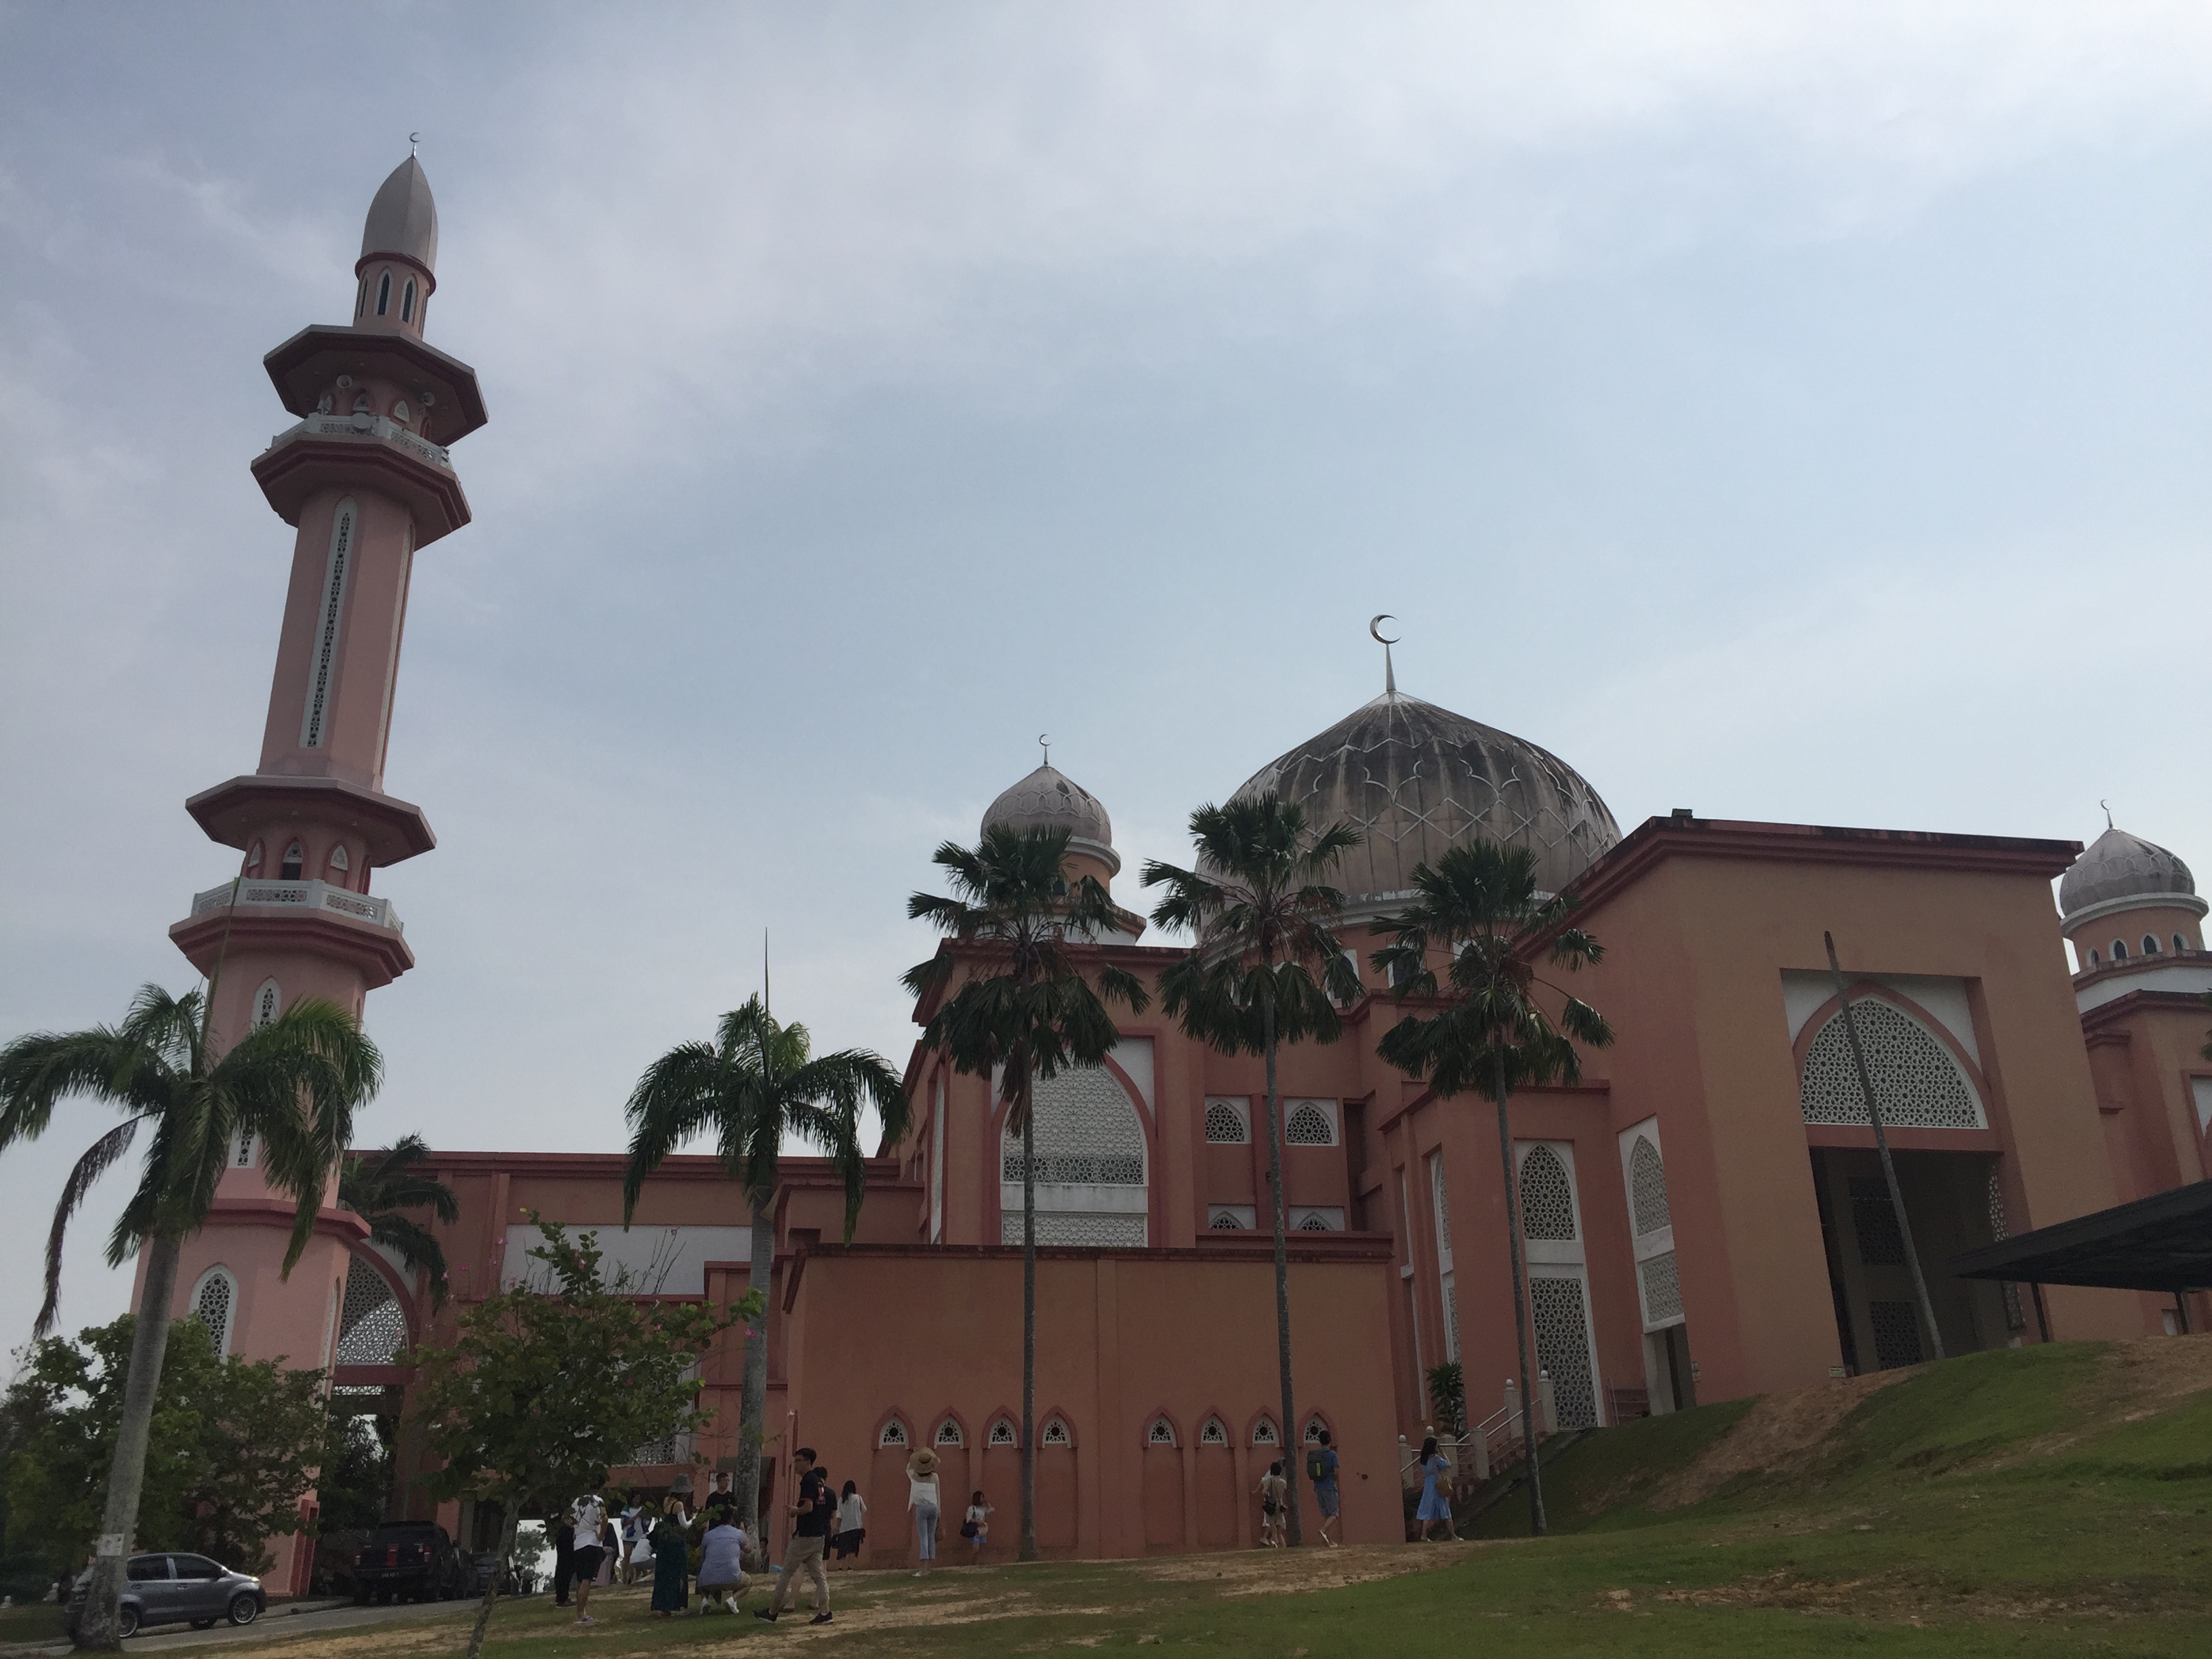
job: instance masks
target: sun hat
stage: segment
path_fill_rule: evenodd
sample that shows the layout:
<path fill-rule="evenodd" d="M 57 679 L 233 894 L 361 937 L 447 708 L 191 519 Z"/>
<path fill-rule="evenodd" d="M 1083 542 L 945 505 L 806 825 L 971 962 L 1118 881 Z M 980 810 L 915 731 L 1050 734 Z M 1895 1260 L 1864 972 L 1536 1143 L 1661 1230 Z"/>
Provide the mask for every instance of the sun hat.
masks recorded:
<path fill-rule="evenodd" d="M 939 1455 L 933 1449 L 924 1447 L 916 1449 L 911 1454 L 908 1464 L 909 1474 L 919 1478 L 926 1478 L 938 1472 L 940 1461 Z"/>

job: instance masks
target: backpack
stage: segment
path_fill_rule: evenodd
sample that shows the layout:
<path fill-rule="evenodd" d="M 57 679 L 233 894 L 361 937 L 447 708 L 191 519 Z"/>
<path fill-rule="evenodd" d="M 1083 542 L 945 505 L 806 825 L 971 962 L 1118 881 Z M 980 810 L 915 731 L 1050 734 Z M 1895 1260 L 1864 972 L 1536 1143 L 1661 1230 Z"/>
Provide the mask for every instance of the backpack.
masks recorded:
<path fill-rule="evenodd" d="M 1326 1478 L 1322 1449 L 1317 1447 L 1308 1450 L 1306 1469 L 1309 1480 L 1317 1483 Z"/>

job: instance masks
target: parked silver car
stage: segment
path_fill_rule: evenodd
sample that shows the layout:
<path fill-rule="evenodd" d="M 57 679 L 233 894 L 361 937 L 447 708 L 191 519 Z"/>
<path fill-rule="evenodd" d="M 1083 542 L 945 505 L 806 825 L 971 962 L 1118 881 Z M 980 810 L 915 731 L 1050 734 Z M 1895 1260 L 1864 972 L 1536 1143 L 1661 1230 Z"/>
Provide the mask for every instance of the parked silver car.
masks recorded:
<path fill-rule="evenodd" d="M 127 1638 L 143 1626 L 188 1621 L 196 1628 L 209 1628 L 222 1619 L 239 1626 L 249 1626 L 265 1610 L 266 1597 L 259 1578 L 233 1571 L 204 1555 L 173 1553 L 137 1554 L 129 1558 L 120 1609 L 120 1633 Z M 70 1596 L 66 1623 L 73 1634 L 87 1598 L 90 1574 L 79 1577 Z"/>

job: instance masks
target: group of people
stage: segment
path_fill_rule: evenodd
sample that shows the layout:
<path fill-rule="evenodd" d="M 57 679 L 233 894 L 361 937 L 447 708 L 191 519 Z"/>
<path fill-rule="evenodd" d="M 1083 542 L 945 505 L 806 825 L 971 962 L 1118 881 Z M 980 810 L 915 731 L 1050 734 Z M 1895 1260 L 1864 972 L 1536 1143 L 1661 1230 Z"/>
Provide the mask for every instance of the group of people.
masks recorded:
<path fill-rule="evenodd" d="M 913 1516 L 916 1545 L 917 1577 L 934 1569 L 942 1512 L 939 1455 L 933 1449 L 923 1446 L 909 1455 L 907 1469 L 909 1484 L 908 1507 Z M 973 1492 L 960 1528 L 962 1537 L 971 1544 L 973 1559 L 979 1563 L 988 1544 L 989 1516 L 995 1511 L 980 1488 Z"/>
<path fill-rule="evenodd" d="M 1312 1486 L 1319 1516 L 1318 1538 L 1326 1546 L 1334 1548 L 1340 1541 L 1334 1534 L 1340 1510 L 1340 1460 L 1328 1431 L 1321 1428 L 1307 1449 L 1305 1473 Z M 1263 1547 L 1285 1547 L 1291 1486 L 1284 1459 L 1273 1460 L 1255 1488 L 1261 1501 L 1261 1543 Z"/>
<path fill-rule="evenodd" d="M 650 1571 L 653 1586 L 652 1610 L 666 1617 L 688 1610 L 695 1576 L 702 1614 L 717 1603 L 735 1613 L 735 1598 L 743 1583 L 742 1559 L 748 1540 L 737 1522 L 736 1500 L 723 1474 L 694 1515 L 681 1493 L 672 1493 L 656 1508 L 633 1492 L 619 1510 L 598 1493 L 586 1493 L 549 1524 L 556 1557 L 554 1584 L 556 1606 L 574 1606 L 578 1626 L 598 1622 L 587 1613 L 592 1589 L 599 1584 L 637 1583 Z"/>

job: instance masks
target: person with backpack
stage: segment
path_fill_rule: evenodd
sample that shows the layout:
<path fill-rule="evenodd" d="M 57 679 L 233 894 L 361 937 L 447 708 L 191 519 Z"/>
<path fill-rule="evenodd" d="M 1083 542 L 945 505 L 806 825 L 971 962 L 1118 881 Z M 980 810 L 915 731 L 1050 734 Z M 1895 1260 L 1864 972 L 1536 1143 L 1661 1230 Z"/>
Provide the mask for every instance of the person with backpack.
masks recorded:
<path fill-rule="evenodd" d="M 1284 1460 L 1277 1459 L 1271 1462 L 1257 1487 L 1261 1501 L 1261 1544 L 1264 1547 L 1284 1547 L 1289 1484 L 1284 1474 Z"/>
<path fill-rule="evenodd" d="M 1324 1544 L 1334 1548 L 1340 1541 L 1333 1534 L 1340 1513 L 1340 1498 L 1338 1474 L 1340 1461 L 1332 1444 L 1330 1431 L 1324 1428 L 1316 1431 L 1316 1442 L 1307 1448 L 1307 1476 L 1312 1483 L 1320 1516 L 1319 1537 Z"/>

